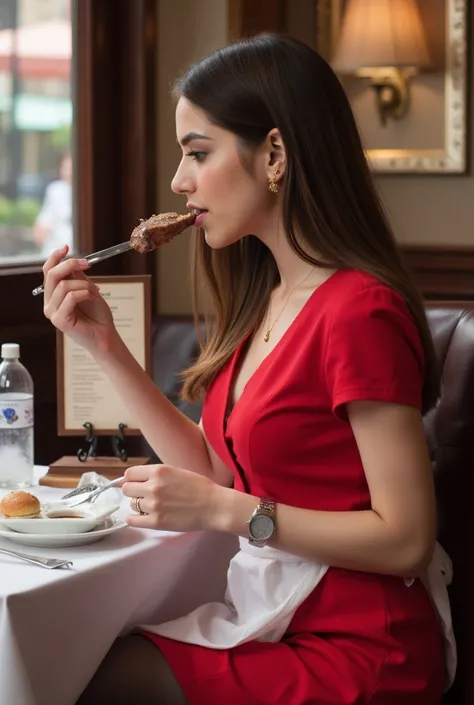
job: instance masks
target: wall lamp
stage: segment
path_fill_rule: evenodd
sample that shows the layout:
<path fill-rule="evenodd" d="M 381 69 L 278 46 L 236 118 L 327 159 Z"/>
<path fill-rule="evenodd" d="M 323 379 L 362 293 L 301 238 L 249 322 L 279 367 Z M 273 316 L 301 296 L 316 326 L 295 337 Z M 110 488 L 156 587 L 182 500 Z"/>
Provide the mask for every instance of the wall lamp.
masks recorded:
<path fill-rule="evenodd" d="M 420 69 L 429 65 L 429 55 L 423 26 L 416 0 L 348 0 L 343 18 L 341 31 L 332 63 L 334 70 L 341 74 L 350 74 L 369 79 L 375 94 L 376 103 L 381 123 L 385 126 L 388 119 L 399 119 L 406 114 L 410 101 L 410 80 Z"/>

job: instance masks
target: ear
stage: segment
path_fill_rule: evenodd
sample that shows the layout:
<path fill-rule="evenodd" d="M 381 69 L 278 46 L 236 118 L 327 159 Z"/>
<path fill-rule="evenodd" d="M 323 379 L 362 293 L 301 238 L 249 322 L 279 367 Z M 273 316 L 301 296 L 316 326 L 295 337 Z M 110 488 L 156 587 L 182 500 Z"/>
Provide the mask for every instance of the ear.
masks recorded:
<path fill-rule="evenodd" d="M 285 149 L 281 135 L 277 128 L 273 128 L 268 134 L 265 141 L 266 153 L 266 167 L 268 179 L 276 178 L 278 182 L 283 177 L 286 165 L 286 154 Z"/>

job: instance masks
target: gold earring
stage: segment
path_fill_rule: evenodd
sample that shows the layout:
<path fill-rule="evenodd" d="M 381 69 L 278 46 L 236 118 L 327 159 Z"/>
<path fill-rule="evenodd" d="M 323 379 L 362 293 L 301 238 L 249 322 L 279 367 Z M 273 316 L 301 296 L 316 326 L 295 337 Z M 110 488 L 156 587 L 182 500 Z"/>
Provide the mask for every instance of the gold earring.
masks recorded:
<path fill-rule="evenodd" d="M 278 169 L 276 173 L 273 177 L 269 178 L 269 183 L 268 188 L 270 192 L 274 194 L 278 194 L 279 192 L 279 185 L 276 179 L 276 177 L 281 173 Z"/>

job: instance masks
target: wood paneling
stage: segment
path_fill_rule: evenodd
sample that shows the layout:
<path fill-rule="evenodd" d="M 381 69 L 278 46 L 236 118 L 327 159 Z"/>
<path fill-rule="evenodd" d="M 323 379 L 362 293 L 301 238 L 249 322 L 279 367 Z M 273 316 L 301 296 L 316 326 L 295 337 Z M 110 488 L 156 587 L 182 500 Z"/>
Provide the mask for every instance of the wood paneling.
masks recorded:
<path fill-rule="evenodd" d="M 245 36 L 250 36 L 257 33 L 265 31 L 274 32 L 285 32 L 287 27 L 286 24 L 286 0 L 236 0 L 228 0 L 229 24 L 229 39 L 232 40 Z"/>
<path fill-rule="evenodd" d="M 114 0 L 76 0 L 78 22 L 77 83 L 77 156 L 78 162 L 77 225 L 84 251 L 103 248 L 127 239 L 140 218 L 146 218 L 154 212 L 156 200 L 156 136 L 157 130 L 155 94 L 156 86 L 156 4 L 154 0 Z M 97 266 L 97 275 L 153 273 L 154 255 L 141 257 L 129 253 L 117 259 L 108 260 Z"/>
<path fill-rule="evenodd" d="M 404 260 L 412 272 L 417 283 L 425 298 L 443 301 L 449 300 L 468 301 L 474 300 L 474 248 L 466 248 L 405 246 L 403 250 Z"/>

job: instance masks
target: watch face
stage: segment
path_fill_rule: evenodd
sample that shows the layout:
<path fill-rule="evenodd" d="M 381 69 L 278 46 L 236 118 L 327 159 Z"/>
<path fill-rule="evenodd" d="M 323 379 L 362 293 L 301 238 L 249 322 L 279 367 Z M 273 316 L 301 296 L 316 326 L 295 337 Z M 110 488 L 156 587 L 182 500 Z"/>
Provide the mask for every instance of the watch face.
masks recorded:
<path fill-rule="evenodd" d="M 252 518 L 250 525 L 251 534 L 255 539 L 262 540 L 268 540 L 271 536 L 273 532 L 274 528 L 274 523 L 271 517 L 264 514 L 259 514 Z"/>

